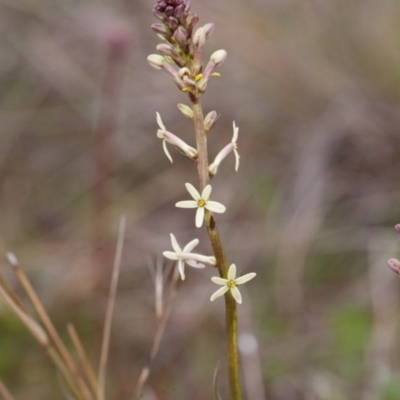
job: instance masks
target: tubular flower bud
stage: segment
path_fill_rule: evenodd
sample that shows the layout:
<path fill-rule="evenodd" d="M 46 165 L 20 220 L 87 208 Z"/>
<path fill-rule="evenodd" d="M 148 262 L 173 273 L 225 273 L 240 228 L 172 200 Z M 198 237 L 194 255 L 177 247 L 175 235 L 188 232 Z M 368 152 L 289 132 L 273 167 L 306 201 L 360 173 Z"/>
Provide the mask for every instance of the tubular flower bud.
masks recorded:
<path fill-rule="evenodd" d="M 204 27 L 201 27 L 197 29 L 193 37 L 193 42 L 194 46 L 200 48 L 204 46 L 206 39 L 206 33 Z"/>
<path fill-rule="evenodd" d="M 204 70 L 203 75 L 200 81 L 198 82 L 197 87 L 200 92 L 204 92 L 205 91 L 208 84 L 209 79 L 211 75 L 214 75 L 214 69 L 218 66 L 222 64 L 226 58 L 227 54 L 228 53 L 224 50 L 219 50 L 215 52 L 214 52 L 210 58 L 210 59 Z"/>
<path fill-rule="evenodd" d="M 184 116 L 190 119 L 193 119 L 193 110 L 188 106 L 184 104 L 180 103 L 177 105 L 179 110 L 181 111 Z"/>
<path fill-rule="evenodd" d="M 179 45 L 181 48 L 185 48 L 187 44 L 188 36 L 188 34 L 185 28 L 181 26 L 179 26 L 175 31 L 173 37 Z"/>
<path fill-rule="evenodd" d="M 203 26 L 205 32 L 206 38 L 207 40 L 210 37 L 214 30 L 214 24 L 212 23 L 208 23 L 204 25 L 204 28 Z"/>
<path fill-rule="evenodd" d="M 203 125 L 205 131 L 208 132 L 211 130 L 215 123 L 218 119 L 218 115 L 216 111 L 215 110 L 210 112 L 206 115 Z"/>
<path fill-rule="evenodd" d="M 225 60 L 227 56 L 227 52 L 225 50 L 221 49 L 216 51 L 211 55 L 210 60 L 215 66 L 218 66 L 222 64 Z"/>
<path fill-rule="evenodd" d="M 163 139 L 163 147 L 165 154 L 172 164 L 173 161 L 166 144 L 167 142 L 181 149 L 188 157 L 192 159 L 196 159 L 198 155 L 197 150 L 192 147 L 188 145 L 182 140 L 175 135 L 168 131 L 166 129 L 162 121 L 160 114 L 157 111 L 157 122 L 160 129 L 157 132 L 157 137 Z"/>
<path fill-rule="evenodd" d="M 176 64 L 181 67 L 182 67 L 187 64 L 186 63 L 186 62 L 172 46 L 166 43 L 161 43 L 163 44 L 158 44 L 156 48 L 160 53 L 166 57 L 170 58 Z"/>
<path fill-rule="evenodd" d="M 161 34 L 165 36 L 169 36 L 171 33 L 170 29 L 168 29 L 168 27 L 161 23 L 155 23 L 151 25 L 151 29 L 156 33 Z"/>
<path fill-rule="evenodd" d="M 156 54 L 152 54 L 147 57 L 147 59 L 149 63 L 152 67 L 156 69 L 161 70 L 163 69 L 165 64 L 165 60 L 164 57 L 161 56 Z"/>
<path fill-rule="evenodd" d="M 237 148 L 237 142 L 239 130 L 234 121 L 233 124 L 233 134 L 232 141 L 221 150 L 216 157 L 213 163 L 209 165 L 209 173 L 212 177 L 217 173 L 220 163 L 233 151 L 235 155 L 235 171 L 238 171 L 239 165 L 239 161 L 240 157 Z"/>

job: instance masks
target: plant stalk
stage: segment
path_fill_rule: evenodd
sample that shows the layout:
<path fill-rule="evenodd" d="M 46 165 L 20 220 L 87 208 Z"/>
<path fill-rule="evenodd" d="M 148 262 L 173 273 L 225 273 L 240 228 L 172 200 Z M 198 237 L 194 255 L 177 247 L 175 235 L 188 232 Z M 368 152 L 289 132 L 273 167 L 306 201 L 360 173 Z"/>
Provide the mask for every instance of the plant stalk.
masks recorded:
<path fill-rule="evenodd" d="M 225 295 L 226 323 L 226 332 L 228 359 L 229 383 L 231 396 L 231 400 L 242 400 L 241 393 L 239 371 L 239 361 L 237 343 L 237 316 L 236 303 L 229 290 Z M 197 166 L 200 184 L 200 192 L 209 182 L 208 159 L 207 138 L 203 123 L 203 111 L 199 97 L 191 96 L 194 125 L 198 155 Z M 206 209 L 205 217 L 206 225 L 209 238 L 217 262 L 216 264 L 221 278 L 227 278 L 228 265 L 219 235 L 216 222 L 212 214 Z"/>

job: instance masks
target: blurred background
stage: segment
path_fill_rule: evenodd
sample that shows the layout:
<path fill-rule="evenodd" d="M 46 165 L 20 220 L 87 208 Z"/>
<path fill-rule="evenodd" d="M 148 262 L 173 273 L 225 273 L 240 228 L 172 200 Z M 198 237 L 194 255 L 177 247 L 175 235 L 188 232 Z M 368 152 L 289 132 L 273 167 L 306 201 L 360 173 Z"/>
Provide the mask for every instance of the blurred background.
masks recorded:
<path fill-rule="evenodd" d="M 235 262 L 241 273 L 257 272 L 257 279 L 242 287 L 244 301 L 239 311 L 244 398 L 251 400 L 392 400 L 400 399 L 399 280 L 386 266 L 386 260 L 399 254 L 398 239 L 393 227 L 400 219 L 400 3 L 392 0 L 266 0 L 192 1 L 192 10 L 199 15 L 201 25 L 212 21 L 216 28 L 205 48 L 205 62 L 215 49 L 227 49 L 228 57 L 202 99 L 205 112 L 215 110 L 222 115 L 209 137 L 210 158 L 231 140 L 233 119 L 239 127 L 240 171 L 235 173 L 233 155 L 224 162 L 213 182 L 213 197 L 227 206 L 227 212 L 216 217 L 229 262 Z M 163 264 L 167 281 L 172 267 L 161 255 L 171 248 L 169 233 L 173 232 L 182 246 L 195 237 L 200 238 L 199 253 L 212 254 L 204 229 L 195 229 L 193 210 L 176 210 L 175 202 L 189 198 L 183 183 L 197 184 L 196 168 L 170 146 L 174 164 L 170 164 L 156 135 L 155 111 L 160 112 L 167 129 L 194 145 L 193 128 L 175 106 L 188 101 L 165 73 L 152 69 L 145 59 L 160 41 L 151 30 L 153 1 L 92 1 L 0 0 L 0 252 L 14 251 L 57 326 L 68 342 L 65 325 L 73 321 L 94 364 L 98 364 L 105 307 L 120 215 L 127 215 L 127 227 L 112 335 L 107 386 L 109 399 L 129 399 L 151 348 L 156 327 L 154 276 Z M 179 284 L 165 332 L 141 398 L 148 400 L 201 400 L 213 398 L 212 378 L 216 364 L 220 359 L 219 387 L 223 398 L 227 400 L 223 301 L 208 301 L 216 287 L 210 280 L 214 269 L 200 270 L 188 269 L 185 282 Z M 17 400 L 62 399 L 54 368 L 43 351 L 5 304 L 0 301 L 0 376 Z M 0 264 L 1 273 L 23 298 L 24 294 L 3 255 Z"/>

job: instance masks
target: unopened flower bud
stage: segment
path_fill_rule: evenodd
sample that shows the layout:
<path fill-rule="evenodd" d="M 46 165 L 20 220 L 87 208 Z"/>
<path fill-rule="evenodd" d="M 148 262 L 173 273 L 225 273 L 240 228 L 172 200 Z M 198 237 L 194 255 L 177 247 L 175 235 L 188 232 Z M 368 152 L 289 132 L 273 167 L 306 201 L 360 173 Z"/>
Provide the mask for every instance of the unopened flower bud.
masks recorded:
<path fill-rule="evenodd" d="M 185 10 L 187 13 L 190 9 L 191 5 L 191 0 L 184 0 L 183 2 L 185 5 Z"/>
<path fill-rule="evenodd" d="M 150 65 L 154 68 L 158 70 L 162 70 L 164 66 L 165 62 L 165 58 L 157 54 L 152 54 L 147 57 L 147 59 Z"/>
<path fill-rule="evenodd" d="M 161 43 L 163 44 L 158 44 L 156 47 L 157 51 L 163 55 L 168 55 L 169 57 L 172 53 L 172 47 L 171 45 L 166 43 Z"/>
<path fill-rule="evenodd" d="M 168 6 L 167 8 L 166 6 L 165 13 L 168 16 L 172 16 L 174 12 L 174 7 L 172 6 Z"/>
<path fill-rule="evenodd" d="M 165 35 L 170 35 L 171 33 L 171 32 L 167 27 L 167 26 L 161 23 L 155 23 L 151 25 L 151 28 L 155 33 Z"/>
<path fill-rule="evenodd" d="M 400 262 L 399 260 L 395 258 L 392 258 L 388 260 L 388 265 L 390 269 L 394 272 L 398 274 L 400 274 Z"/>
<path fill-rule="evenodd" d="M 187 29 L 190 36 L 193 30 L 193 27 L 198 23 L 199 19 L 199 17 L 195 14 L 190 13 L 186 19 Z"/>
<path fill-rule="evenodd" d="M 186 62 L 171 45 L 166 43 L 162 43 L 157 45 L 157 51 L 158 51 L 163 55 L 164 55 L 168 62 L 177 64 L 180 67 L 186 66 Z"/>
<path fill-rule="evenodd" d="M 214 30 L 214 24 L 212 23 L 208 23 L 204 25 L 204 28 L 203 26 L 205 32 L 206 38 L 207 40 L 210 37 Z"/>
<path fill-rule="evenodd" d="M 187 43 L 188 34 L 184 27 L 180 26 L 175 30 L 173 37 L 182 49 L 183 48 L 187 45 Z"/>
<path fill-rule="evenodd" d="M 204 120 L 203 126 L 205 131 L 208 132 L 211 130 L 218 118 L 218 115 L 216 111 L 214 110 L 207 114 Z"/>
<path fill-rule="evenodd" d="M 396 232 L 399 234 L 400 234 L 400 224 L 396 224 L 395 227 Z"/>
<path fill-rule="evenodd" d="M 212 54 L 210 58 L 211 62 L 216 66 L 218 66 L 222 64 L 225 60 L 227 56 L 227 52 L 224 50 L 218 50 Z"/>
<path fill-rule="evenodd" d="M 175 17 L 179 20 L 183 18 L 185 14 L 185 6 L 186 5 L 182 4 L 175 8 L 175 14 L 174 12 Z"/>
<path fill-rule="evenodd" d="M 182 103 L 180 103 L 177 105 L 179 110 L 181 111 L 184 116 L 190 119 L 193 119 L 193 110 L 188 106 Z"/>
<path fill-rule="evenodd" d="M 173 17 L 169 17 L 167 23 L 168 27 L 173 31 L 179 26 L 179 22 L 177 18 Z"/>
<path fill-rule="evenodd" d="M 193 43 L 195 47 L 200 48 L 204 46 L 206 40 L 206 36 L 205 32 L 204 27 L 201 27 L 197 29 L 193 37 Z"/>
<path fill-rule="evenodd" d="M 160 20 L 164 20 L 165 16 L 165 14 L 159 10 L 155 8 L 153 10 L 153 14 L 156 18 Z"/>

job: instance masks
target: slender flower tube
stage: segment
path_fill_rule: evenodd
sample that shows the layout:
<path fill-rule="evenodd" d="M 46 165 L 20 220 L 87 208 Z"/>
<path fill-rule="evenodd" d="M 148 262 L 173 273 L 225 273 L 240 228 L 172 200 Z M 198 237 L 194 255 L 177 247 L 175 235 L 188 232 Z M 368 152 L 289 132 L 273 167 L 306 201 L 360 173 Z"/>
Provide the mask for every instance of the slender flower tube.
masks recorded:
<path fill-rule="evenodd" d="M 200 254 L 192 253 L 191 252 L 198 244 L 200 240 L 195 239 L 190 242 L 182 249 L 179 245 L 174 235 L 170 232 L 171 242 L 174 252 L 168 251 L 164 251 L 163 254 L 166 258 L 177 261 L 177 265 L 180 273 L 181 279 L 184 280 L 185 278 L 185 263 L 192 267 L 197 268 L 204 268 L 205 266 L 203 263 L 214 265 L 216 264 L 216 260 L 214 256 L 205 256 Z"/>
<path fill-rule="evenodd" d="M 228 271 L 227 279 L 222 278 L 218 277 L 212 277 L 211 280 L 215 283 L 223 286 L 215 292 L 211 297 L 210 300 L 213 301 L 217 298 L 223 295 L 230 290 L 233 297 L 237 303 L 242 304 L 242 297 L 240 292 L 237 286 L 245 283 L 249 281 L 255 277 L 257 273 L 249 273 L 236 279 L 236 264 L 231 264 Z"/>
<path fill-rule="evenodd" d="M 157 132 L 157 137 L 163 139 L 163 148 L 166 155 L 172 164 L 173 161 L 166 144 L 167 142 L 176 146 L 180 148 L 188 157 L 192 159 L 196 159 L 198 155 L 197 150 L 192 147 L 188 145 L 182 140 L 175 135 L 168 131 L 166 129 L 162 121 L 160 114 L 157 111 L 157 122 L 160 128 Z"/>
<path fill-rule="evenodd" d="M 209 172 L 211 176 L 214 176 L 217 172 L 220 164 L 225 158 L 228 155 L 233 151 L 235 155 L 235 171 L 238 171 L 239 167 L 239 162 L 240 158 L 239 154 L 237 150 L 237 142 L 239 129 L 233 120 L 233 134 L 232 141 L 221 150 L 217 155 L 213 163 L 209 165 Z"/>
<path fill-rule="evenodd" d="M 211 193 L 212 189 L 211 185 L 207 185 L 204 189 L 201 195 L 190 183 L 185 183 L 186 188 L 194 200 L 182 201 L 176 203 L 176 207 L 185 208 L 197 208 L 196 217 L 195 219 L 196 227 L 201 227 L 204 219 L 205 209 L 207 209 L 212 212 L 221 213 L 225 212 L 226 209 L 225 206 L 218 202 L 209 200 Z"/>
<path fill-rule="evenodd" d="M 211 55 L 210 59 L 205 68 L 201 79 L 198 83 L 197 86 L 200 92 L 204 92 L 206 89 L 209 80 L 211 75 L 213 75 L 214 70 L 216 67 L 221 65 L 225 60 L 227 56 L 227 52 L 225 50 L 221 49 L 222 50 L 218 50 Z"/>

